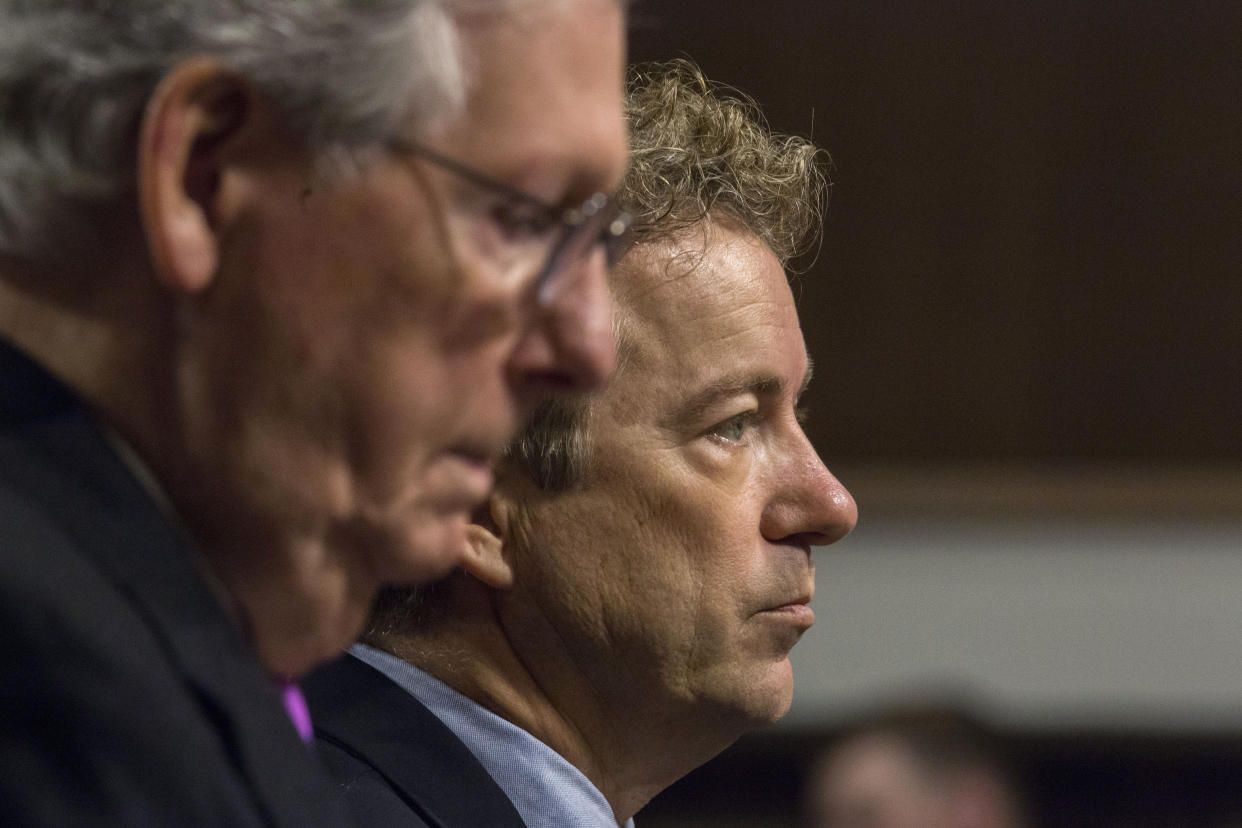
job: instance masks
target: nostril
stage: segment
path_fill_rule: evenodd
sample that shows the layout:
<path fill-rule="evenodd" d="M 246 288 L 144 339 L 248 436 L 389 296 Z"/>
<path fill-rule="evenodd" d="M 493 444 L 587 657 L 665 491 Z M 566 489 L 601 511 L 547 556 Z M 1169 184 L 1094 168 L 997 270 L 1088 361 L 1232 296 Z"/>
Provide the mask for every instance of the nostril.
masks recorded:
<path fill-rule="evenodd" d="M 572 372 L 557 370 L 542 370 L 529 373 L 526 378 L 526 385 L 532 396 L 540 399 L 548 396 L 566 394 L 582 390 L 583 383 Z"/>
<path fill-rule="evenodd" d="M 830 545 L 841 538 L 831 536 L 825 533 L 817 532 L 807 532 L 801 534 L 790 540 L 790 542 L 802 548 L 809 556 L 815 547 L 821 547 Z"/>
<path fill-rule="evenodd" d="M 815 485 L 799 486 L 793 491 L 787 490 L 765 507 L 761 520 L 761 531 L 768 540 L 807 547 L 830 545 L 839 541 L 853 530 L 857 521 L 857 507 L 851 495 L 833 479 L 828 485 Z"/>
<path fill-rule="evenodd" d="M 609 379 L 615 367 L 615 350 L 611 326 L 601 331 L 587 331 L 577 338 L 571 335 L 559 338 L 556 344 L 559 360 L 547 370 L 552 382 L 565 383 L 568 390 L 589 391 L 598 389 Z"/>

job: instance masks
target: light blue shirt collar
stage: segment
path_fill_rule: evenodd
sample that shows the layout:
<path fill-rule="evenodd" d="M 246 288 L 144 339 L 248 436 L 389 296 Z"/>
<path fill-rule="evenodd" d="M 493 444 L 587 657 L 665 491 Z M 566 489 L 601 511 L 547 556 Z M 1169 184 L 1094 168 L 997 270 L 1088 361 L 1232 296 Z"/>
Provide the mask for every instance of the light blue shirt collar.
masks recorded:
<path fill-rule="evenodd" d="M 580 771 L 554 750 L 527 732 L 495 714 L 416 667 L 390 654 L 358 643 L 350 649 L 351 654 L 381 672 L 412 695 L 442 721 L 468 748 L 509 798 L 529 828 L 619 828 L 610 806 L 602 794 Z M 622 828 L 634 828 L 634 821 L 630 818 Z"/>

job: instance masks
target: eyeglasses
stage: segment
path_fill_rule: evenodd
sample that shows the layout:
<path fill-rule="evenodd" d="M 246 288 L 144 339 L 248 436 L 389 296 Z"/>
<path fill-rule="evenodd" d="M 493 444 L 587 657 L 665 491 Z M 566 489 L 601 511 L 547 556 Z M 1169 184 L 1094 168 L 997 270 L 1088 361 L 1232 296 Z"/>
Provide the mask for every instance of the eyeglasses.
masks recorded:
<path fill-rule="evenodd" d="M 632 216 L 620 209 L 613 194 L 598 192 L 577 207 L 562 209 L 412 140 L 391 139 L 386 143 L 391 151 L 419 157 L 463 180 L 490 197 L 481 209 L 474 209 L 468 231 L 478 250 L 506 275 L 536 273 L 533 289 L 538 302 L 546 306 L 568 286 L 563 277 L 575 269 L 571 266 L 589 256 L 598 248 L 603 250 L 606 267 L 612 268 L 629 247 Z"/>

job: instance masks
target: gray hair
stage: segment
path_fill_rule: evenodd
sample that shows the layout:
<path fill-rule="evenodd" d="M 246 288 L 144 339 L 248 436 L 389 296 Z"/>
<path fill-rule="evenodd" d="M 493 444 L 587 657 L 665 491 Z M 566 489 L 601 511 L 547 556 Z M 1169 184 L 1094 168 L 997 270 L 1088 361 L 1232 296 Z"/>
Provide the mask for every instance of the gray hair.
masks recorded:
<path fill-rule="evenodd" d="M 0 0 L 0 254 L 38 259 L 89 230 L 88 209 L 130 193 L 134 187 L 136 133 L 145 105 L 162 77 L 182 60 L 207 55 L 242 74 L 278 109 L 289 132 L 322 157 L 338 155 L 345 159 L 411 125 L 422 127 L 463 104 L 467 76 L 455 26 L 456 15 L 506 10 L 522 0 L 101 0 Z"/>

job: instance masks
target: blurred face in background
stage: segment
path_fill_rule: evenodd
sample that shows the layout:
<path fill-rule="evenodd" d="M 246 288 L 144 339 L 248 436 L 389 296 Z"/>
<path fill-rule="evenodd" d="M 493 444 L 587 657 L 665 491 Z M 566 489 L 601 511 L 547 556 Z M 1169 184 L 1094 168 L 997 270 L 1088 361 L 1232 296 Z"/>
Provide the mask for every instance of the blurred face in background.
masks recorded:
<path fill-rule="evenodd" d="M 921 760 L 900 736 L 879 732 L 860 735 L 835 748 L 813 771 L 807 797 L 808 828 L 1018 828 L 1022 825 L 1005 784 L 982 769 L 961 768 L 934 770 Z"/>

